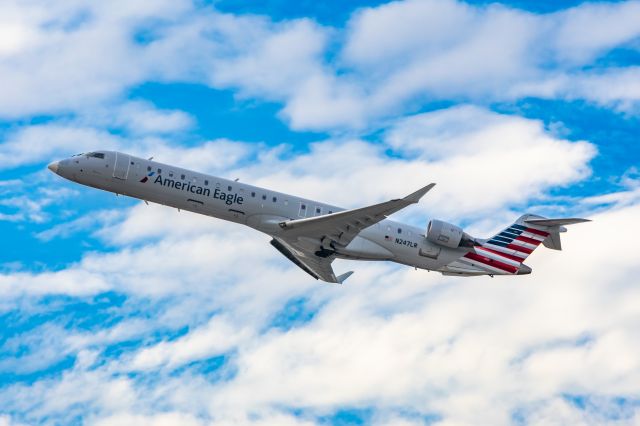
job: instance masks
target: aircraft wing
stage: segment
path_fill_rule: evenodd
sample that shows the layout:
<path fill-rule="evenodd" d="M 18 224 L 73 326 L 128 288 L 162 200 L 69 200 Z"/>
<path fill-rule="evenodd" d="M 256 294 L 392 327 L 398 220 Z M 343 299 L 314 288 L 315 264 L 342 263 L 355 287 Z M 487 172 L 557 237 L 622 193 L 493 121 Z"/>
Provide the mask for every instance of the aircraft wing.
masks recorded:
<path fill-rule="evenodd" d="M 320 257 L 315 255 L 312 251 L 298 249 L 284 241 L 278 238 L 273 238 L 270 243 L 286 257 L 303 270 L 316 279 L 320 279 L 327 282 L 334 283 L 342 283 L 353 273 L 352 271 L 336 276 L 332 268 L 331 263 L 335 260 L 335 256 Z"/>
<path fill-rule="evenodd" d="M 336 244 L 344 247 L 350 243 L 360 231 L 382 220 L 391 214 L 419 201 L 436 184 L 432 183 L 401 199 L 395 199 L 366 207 L 342 211 L 321 216 L 294 220 L 284 221 L 278 224 L 282 230 L 270 243 L 290 260 L 315 278 L 334 283 L 341 283 L 353 273 L 351 272 L 336 276 L 331 266 L 336 257 Z"/>
<path fill-rule="evenodd" d="M 401 199 L 395 199 L 385 202 L 361 208 L 347 210 L 316 217 L 286 221 L 279 223 L 284 232 L 280 235 L 288 240 L 304 238 L 309 241 L 316 240 L 326 249 L 330 249 L 329 244 L 334 243 L 344 246 L 348 245 L 360 231 L 384 219 L 388 216 L 418 201 L 430 190 L 434 187 L 436 183 L 432 183 Z"/>

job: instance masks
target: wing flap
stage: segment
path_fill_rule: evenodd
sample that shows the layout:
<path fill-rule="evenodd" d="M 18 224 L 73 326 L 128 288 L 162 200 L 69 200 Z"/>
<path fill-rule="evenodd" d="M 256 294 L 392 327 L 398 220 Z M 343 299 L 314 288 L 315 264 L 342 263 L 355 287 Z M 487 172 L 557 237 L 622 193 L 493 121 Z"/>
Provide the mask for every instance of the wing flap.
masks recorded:
<path fill-rule="evenodd" d="M 353 273 L 352 271 L 336 276 L 332 268 L 331 263 L 335 260 L 335 256 L 320 257 L 309 251 L 298 249 L 279 238 L 273 238 L 270 243 L 286 257 L 295 264 L 314 278 L 333 283 L 342 283 Z"/>
<path fill-rule="evenodd" d="M 303 263 L 299 261 L 296 257 L 290 250 L 286 248 L 287 247 L 275 238 L 270 241 L 270 244 L 273 246 L 282 254 L 301 269 L 310 275 L 317 280 L 319 278 L 318 275 L 313 272 L 310 268 L 306 267 Z"/>

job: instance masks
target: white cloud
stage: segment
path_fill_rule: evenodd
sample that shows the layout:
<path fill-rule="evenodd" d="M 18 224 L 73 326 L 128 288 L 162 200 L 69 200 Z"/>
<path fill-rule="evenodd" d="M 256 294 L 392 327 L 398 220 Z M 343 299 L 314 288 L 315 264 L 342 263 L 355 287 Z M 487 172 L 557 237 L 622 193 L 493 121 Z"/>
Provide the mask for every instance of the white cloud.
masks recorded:
<path fill-rule="evenodd" d="M 241 93 L 284 102 L 283 116 L 294 129 L 335 129 L 377 127 L 376 120 L 401 113 L 426 101 L 460 99 L 483 102 L 533 96 L 587 100 L 622 109 L 638 99 L 634 91 L 620 89 L 626 85 L 612 77 L 616 70 L 603 66 L 588 72 L 580 70 L 614 48 L 634 40 L 640 33 L 636 24 L 640 12 L 637 2 L 610 4 L 583 4 L 568 11 L 539 15 L 497 5 L 481 7 L 454 1 L 419 1 L 407 0 L 359 10 L 352 16 L 344 30 L 321 27 L 304 20 L 270 26 L 264 21 L 255 21 L 249 36 L 233 45 L 232 54 L 218 58 L 212 70 L 214 86 L 237 88 Z M 589 81 L 610 73 L 612 78 L 599 78 L 597 94 L 588 91 Z M 586 25 L 596 29 L 587 35 L 574 29 Z M 253 45 L 246 43 L 246 39 L 256 40 Z M 328 60 L 326 54 L 330 48 L 332 52 Z"/>
<path fill-rule="evenodd" d="M 232 225 L 158 206 L 139 205 L 114 218 L 79 218 L 40 234 L 42 239 L 59 237 L 97 223 L 104 228 L 95 235 L 112 247 L 110 253 L 90 253 L 61 271 L 7 272 L 0 276 L 4 313 L 56 294 L 75 300 L 111 291 L 126 296 L 127 309 L 147 311 L 146 320 L 130 319 L 87 332 L 45 326 L 17 337 L 4 349 L 13 350 L 28 342 L 46 352 L 4 362 L 3 367 L 21 372 L 38 370 L 67 354 L 78 355 L 75 367 L 61 374 L 0 388 L 0 409 L 30 423 L 43 419 L 63 423 L 90 413 L 93 424 L 314 424 L 314 419 L 345 407 L 373 407 L 375 424 L 414 424 L 420 416 L 441 415 L 443 424 L 510 423 L 516 411 L 532 424 L 605 422 L 613 397 L 638 395 L 638 266 L 632 239 L 639 216 L 637 187 L 630 185 L 626 191 L 589 198 L 576 208 L 593 215 L 594 222 L 570 229 L 561 253 L 540 250 L 531 257 L 533 275 L 511 279 L 453 279 L 383 263 L 356 263 L 357 274 L 343 287 L 319 285 L 268 246 L 268 237 Z M 465 106 L 390 122 L 380 144 L 345 137 L 314 143 L 308 153 L 292 155 L 286 146 L 271 148 L 217 139 L 189 149 L 167 143 L 167 135 L 190 129 L 194 120 L 183 111 L 159 110 L 146 103 L 121 101 L 125 90 L 144 81 L 193 81 L 237 90 L 238 95 L 283 102 L 282 116 L 296 129 L 343 129 L 369 127 L 374 120 L 396 115 L 426 99 L 498 100 L 529 96 L 588 100 L 632 112 L 638 100 L 635 68 L 580 70 L 608 51 L 638 36 L 638 3 L 586 4 L 556 14 L 536 15 L 499 6 L 478 7 L 451 1 L 406 1 L 360 10 L 343 30 L 327 28 L 305 19 L 275 23 L 264 17 L 225 15 L 184 2 L 95 4 L 67 1 L 45 6 L 6 1 L 0 8 L 0 48 L 0 76 L 6 84 L 0 106 L 3 118 L 73 110 L 72 118 L 14 130 L 0 147 L 0 168 L 11 168 L 94 147 L 120 149 L 201 170 L 350 207 L 403 195 L 433 180 L 440 184 L 417 210 L 424 225 L 428 216 L 472 220 L 477 229 L 489 229 L 507 221 L 511 210 L 588 176 L 595 147 L 587 142 L 571 142 L 549 134 L 539 122 Z M 314 314 L 285 330 L 270 327 L 290 300 L 297 300 Z M 55 195 L 44 188 L 41 201 L 4 196 L 2 204 L 28 206 L 35 221 Z M 202 375 L 192 365 L 226 354 L 225 378 Z M 581 409 L 558 396 L 591 394 L 588 410 Z M 145 340 L 156 331 L 189 328 L 183 337 Z M 106 347 L 138 339 L 141 345 L 110 356 Z M 638 422 L 637 408 L 631 407 L 618 423 Z M 124 129 L 126 136 L 114 136 L 106 128 Z M 384 153 L 389 147 L 402 157 L 391 159 Z"/>
<path fill-rule="evenodd" d="M 50 228 L 35 234 L 35 237 L 40 240 L 46 242 L 60 238 L 65 238 L 77 232 L 93 228 L 101 229 L 108 224 L 123 216 L 117 211 L 99 211 L 97 212 L 93 212 L 87 216 L 81 216 L 68 222 L 59 223 Z"/>
<path fill-rule="evenodd" d="M 424 204 L 431 214 L 443 215 L 453 218 L 464 216 L 477 218 L 543 195 L 550 187 L 563 186 L 585 179 L 590 173 L 588 163 L 596 153 L 595 147 L 587 142 L 571 142 L 553 137 L 543 127 L 541 122 L 517 117 L 497 114 L 476 107 L 462 106 L 405 118 L 393 124 L 385 135 L 386 144 L 372 144 L 357 140 L 329 141 L 312 145 L 310 154 L 243 168 L 242 172 L 257 176 L 257 184 L 297 195 L 304 195 L 350 207 L 403 195 L 430 182 L 437 182 L 438 186 L 425 198 Z M 401 159 L 390 160 L 383 151 L 389 147 L 402 155 Z"/>
<path fill-rule="evenodd" d="M 156 2 L 152 5 L 133 6 L 121 1 L 109 8 L 68 0 L 47 8 L 34 3 L 4 2 L 1 10 L 12 24 L 3 28 L 13 34 L 0 50 L 0 74 L 6 89 L 0 103 L 0 116 L 13 117 L 84 110 L 118 102 L 129 88 L 147 81 L 199 83 L 222 89 L 234 89 L 238 95 L 283 103 L 282 116 L 294 129 L 339 130 L 378 127 L 379 119 L 394 117 L 427 101 L 440 100 L 498 101 L 530 96 L 588 100 L 627 110 L 638 101 L 637 91 L 621 89 L 633 83 L 633 71 L 619 70 L 594 62 L 612 49 L 630 44 L 639 36 L 640 7 L 636 1 L 600 4 L 585 3 L 569 10 L 548 14 L 535 14 L 498 5 L 476 6 L 451 0 L 401 1 L 358 10 L 343 28 L 326 28 L 308 19 L 274 22 L 265 17 L 222 14 L 207 6 L 197 6 L 189 2 Z M 128 123 L 142 130 L 170 131 L 190 126 L 189 119 L 180 113 L 151 114 L 134 106 L 137 119 Z M 613 77 L 626 72 L 625 83 Z M 588 90 L 590 81 L 597 86 L 594 94 Z M 575 30 L 589 27 L 589 32 Z"/>
<path fill-rule="evenodd" d="M 169 162 L 171 158 L 180 158 L 184 166 L 198 168 L 203 171 L 212 171 L 231 166 L 250 149 L 248 144 L 234 143 L 224 139 L 213 140 L 204 144 L 205 149 L 191 150 L 171 144 L 178 131 L 190 125 L 191 119 L 180 111 L 162 111 L 145 108 L 124 118 L 131 104 L 127 104 L 117 109 L 115 116 L 103 116 L 51 123 L 20 127 L 8 134 L 5 141 L 0 144 L 0 169 L 9 169 L 27 165 L 47 163 L 79 153 L 94 150 L 118 150 L 144 157 L 154 156 L 155 160 Z M 124 135 L 113 133 L 102 126 L 126 130 Z M 154 126 L 156 120 L 167 120 L 162 126 Z"/>
<path fill-rule="evenodd" d="M 593 218 L 594 222 L 573 227 L 563 240 L 565 252 L 537 251 L 529 260 L 534 269 L 532 276 L 502 279 L 455 279 L 384 263 L 355 263 L 356 273 L 345 286 L 324 286 L 310 279 L 267 245 L 268 238 L 245 228 L 161 206 L 139 204 L 97 235 L 115 249 L 108 253 L 91 253 L 59 272 L 8 272 L 0 277 L 5 312 L 17 301 L 58 294 L 81 298 L 106 292 L 122 293 L 136 309 L 149 309 L 149 320 L 128 321 L 90 333 L 59 330 L 49 334 L 65 348 L 42 359 L 45 364 L 62 353 L 80 355 L 73 370 L 31 385 L 12 385 L 0 391 L 4 411 L 29 413 L 25 419 L 64 418 L 90 411 L 96 421 L 160 421 L 159 413 L 175 413 L 176 418 L 213 423 L 306 423 L 342 407 L 375 407 L 375 422 L 413 421 L 411 416 L 442 416 L 445 422 L 469 424 L 480 415 L 495 424 L 508 424 L 512 410 L 523 409 L 532 420 L 552 409 L 557 394 L 626 395 L 637 391 L 637 333 L 634 278 L 638 272 L 631 239 L 610 229 L 633 229 L 639 206 L 633 203 L 614 205 Z M 318 142 L 306 153 L 291 155 L 284 146 L 266 150 L 222 140 L 191 148 L 167 148 L 163 156 L 179 158 L 196 169 L 225 151 L 232 158 L 227 173 L 242 173 L 242 179 L 285 191 L 357 206 L 406 193 L 436 176 L 443 188 L 441 195 L 430 194 L 429 213 L 449 213 L 451 217 L 491 219 L 481 227 L 500 226 L 507 206 L 529 200 L 550 189 L 585 177 L 594 148 L 586 142 L 570 142 L 549 135 L 538 122 L 466 106 L 403 119 L 390 128 L 381 146 L 359 140 Z M 269 326 L 292 299 L 313 315 L 287 330 Z M 222 381 L 199 373 L 194 366 L 225 354 Z M 143 345 L 109 359 L 101 350 L 107 346 L 141 338 Z M 495 189 L 480 193 L 486 200 L 465 203 L 466 197 L 475 197 L 468 184 L 470 170 L 480 175 L 476 181 Z M 185 336 L 144 343 L 143 336 L 157 330 L 176 330 L 188 326 Z M 513 162 L 520 164 L 519 174 L 507 180 L 486 171 Z M 390 160 L 384 151 L 390 147 L 403 157 Z M 41 342 L 43 329 L 23 338 Z M 585 414 L 569 406 L 569 414 L 580 420 Z M 303 409 L 302 418 L 291 416 L 287 409 Z M 592 250 L 593 242 L 616 250 Z M 254 159 L 255 166 L 243 166 L 246 157 Z M 30 368 L 43 368 L 32 359 Z M 336 270 L 347 268 L 338 261 Z M 19 399 L 28 393 L 30 402 Z"/>
<path fill-rule="evenodd" d="M 147 58 L 147 48 L 135 42 L 133 34 L 153 20 L 178 21 L 190 10 L 190 2 L 156 2 L 152 5 L 134 6 L 122 1 L 108 8 L 98 4 L 92 5 L 72 0 L 51 4 L 32 2 L 28 3 L 11 1 L 1 3 L 0 16 L 19 25 L 19 34 L 25 34 L 23 42 L 15 43 L 4 50 L 10 53 L 0 58 L 0 76 L 4 82 L 2 99 L 0 103 L 0 115 L 7 117 L 17 117 L 41 113 L 64 112 L 118 97 L 125 88 L 143 81 L 153 75 L 160 75 Z"/>
<path fill-rule="evenodd" d="M 99 292 L 108 290 L 110 285 L 104 276 L 99 276 L 86 270 L 70 269 L 66 269 L 56 272 L 48 272 L 36 274 L 25 272 L 19 272 L 8 275 L 0 275 L 0 293 L 7 297 L 25 294 L 37 295 L 56 294 L 62 294 L 76 296 L 80 296 L 90 294 L 95 294 Z"/>
<path fill-rule="evenodd" d="M 28 221 L 32 223 L 42 223 L 48 221 L 51 216 L 47 210 L 47 208 L 53 205 L 58 205 L 79 194 L 76 190 L 63 187 L 62 188 L 42 186 L 43 177 L 37 173 L 22 180 L 7 181 L 11 184 L 0 189 L 0 194 L 4 195 L 0 202 L 0 209 L 8 211 L 8 213 L 0 211 L 0 220 L 4 220 L 14 222 L 21 222 Z"/>
<path fill-rule="evenodd" d="M 541 196 L 552 187 L 565 186 L 583 179 L 590 174 L 588 163 L 596 153 L 595 146 L 584 141 L 570 142 L 549 134 L 539 121 L 494 113 L 474 106 L 461 106 L 408 117 L 389 124 L 382 144 L 353 139 L 338 138 L 312 144 L 309 153 L 292 156 L 285 145 L 271 148 L 257 144 L 240 143 L 222 139 L 207 142 L 191 148 L 171 146 L 168 138 L 150 135 L 131 140 L 89 127 L 50 125 L 28 127 L 14 134 L 9 141 L 0 146 L 0 157 L 7 158 L 7 166 L 32 163 L 66 156 L 75 151 L 86 151 L 87 147 L 124 150 L 143 157 L 153 156 L 158 161 L 171 162 L 179 158 L 178 165 L 256 184 L 284 192 L 316 199 L 348 207 L 403 195 L 430 182 L 437 182 L 438 186 L 427 198 L 433 214 L 460 217 L 464 215 L 478 217 L 507 205 L 516 205 L 532 198 Z M 157 233 L 141 219 L 118 237 L 126 240 L 142 232 Z M 390 160 L 384 151 L 391 148 L 403 157 Z"/>
<path fill-rule="evenodd" d="M 166 314 L 156 313 L 157 324 L 193 324 L 193 317 L 210 316 L 177 340 L 157 342 L 111 359 L 85 353 L 82 344 L 100 347 L 100 336 L 86 340 L 75 337 L 65 341 L 83 354 L 74 369 L 60 376 L 29 385 L 14 385 L 2 391 L 3 411 L 30 413 L 25 419 L 63 418 L 90 410 L 96 422 L 132 421 L 153 422 L 161 418 L 216 424 L 313 423 L 314 418 L 344 407 L 374 407 L 376 423 L 412 422 L 415 416 L 441 415 L 444 424 L 473 424 L 479 416 L 495 424 L 510 424 L 516 411 L 532 424 L 558 420 L 605 423 L 612 398 L 637 395 L 640 380 L 638 318 L 636 275 L 640 272 L 629 234 L 611 231 L 621 227 L 634 232 L 639 205 L 610 209 L 592 217 L 593 222 L 573 227 L 563 236 L 564 252 L 540 249 L 529 260 L 535 271 L 529 277 L 457 279 L 380 264 L 358 263 L 358 273 L 344 286 L 321 286 L 283 262 L 283 268 L 272 274 L 272 252 L 251 253 L 252 272 L 244 268 L 250 248 L 238 234 L 232 235 L 239 247 L 229 246 L 208 259 L 216 264 L 192 263 L 193 254 L 203 251 L 201 241 L 174 242 L 90 260 L 82 266 L 126 285 L 119 289 L 133 298 L 143 290 L 130 284 L 154 273 L 177 282 L 170 299 L 183 314 L 168 322 Z M 291 297 L 306 296 L 318 311 L 313 319 L 288 330 L 263 328 Z M 221 353 L 230 353 L 228 368 L 235 372 L 220 382 L 182 367 Z M 589 409 L 581 410 L 558 395 L 590 395 Z M 631 405 L 620 421 L 631 425 L 638 414 Z M 224 264 L 231 277 L 228 284 L 219 278 Z M 288 410 L 302 410 L 301 418 L 291 416 Z M 123 327 L 118 333 L 123 340 L 130 336 Z M 590 249 L 595 244 L 616 250 Z M 197 305 L 185 303 L 185 298 L 199 300 Z M 152 291 L 143 294 L 159 303 Z M 152 287 L 162 283 L 148 281 L 142 285 Z"/>
<path fill-rule="evenodd" d="M 640 29 L 638 25 L 640 21 L 640 1 L 627 1 L 614 5 L 603 3 L 589 3 L 557 13 L 555 17 L 558 25 L 555 46 L 556 51 L 561 60 L 566 60 L 578 65 L 586 63 L 594 59 L 599 55 L 608 50 L 636 39 L 640 34 Z"/>
<path fill-rule="evenodd" d="M 52 161 L 55 157 L 64 153 L 68 156 L 80 152 L 87 152 L 87 146 L 99 147 L 105 149 L 112 149 L 121 146 L 121 140 L 118 136 L 112 135 L 107 132 L 88 127 L 79 127 L 71 125 L 55 124 L 43 124 L 22 128 L 9 136 L 5 142 L 0 145 L 0 168 L 13 168 L 21 165 Z"/>
<path fill-rule="evenodd" d="M 297 20 L 279 27 L 271 24 L 265 19 L 253 19 L 254 27 L 245 38 L 251 38 L 235 48 L 239 51 L 234 51 L 230 57 L 220 58 L 212 76 L 216 84 L 224 86 L 229 85 L 239 85 L 242 90 L 255 94 L 262 94 L 275 98 L 290 96 L 308 78 L 308 74 L 318 73 L 317 66 L 322 57 L 326 42 L 326 35 L 311 20 Z"/>
<path fill-rule="evenodd" d="M 162 342 L 157 345 L 140 351 L 132 360 L 129 368 L 133 370 L 143 370 L 156 369 L 165 365 L 171 368 L 182 365 L 191 361 L 208 358 L 217 355 L 221 355 L 235 348 L 242 342 L 247 341 L 254 336 L 249 329 L 238 330 L 229 320 L 220 316 L 214 316 L 208 323 L 183 337 L 171 342 Z"/>
<path fill-rule="evenodd" d="M 159 109 L 146 102 L 140 101 L 129 101 L 104 107 L 82 110 L 72 124 L 89 127 L 122 129 L 136 138 L 142 135 L 162 135 L 187 131 L 194 126 L 194 119 L 184 111 Z"/>
<path fill-rule="evenodd" d="M 90 423 L 96 426 L 171 426 L 177 425 L 192 426 L 198 426 L 206 424 L 190 414 L 174 412 L 149 415 L 145 416 L 146 415 L 128 413 L 124 414 L 118 414 L 99 419 L 94 422 Z"/>

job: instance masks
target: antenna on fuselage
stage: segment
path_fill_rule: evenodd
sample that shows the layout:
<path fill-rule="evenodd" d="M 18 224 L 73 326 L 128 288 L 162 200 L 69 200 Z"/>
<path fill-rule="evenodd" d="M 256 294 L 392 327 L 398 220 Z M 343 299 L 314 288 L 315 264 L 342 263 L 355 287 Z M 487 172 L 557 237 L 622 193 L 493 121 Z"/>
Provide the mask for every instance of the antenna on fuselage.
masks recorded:
<path fill-rule="evenodd" d="M 152 156 L 148 158 L 149 161 L 153 160 L 154 157 Z"/>

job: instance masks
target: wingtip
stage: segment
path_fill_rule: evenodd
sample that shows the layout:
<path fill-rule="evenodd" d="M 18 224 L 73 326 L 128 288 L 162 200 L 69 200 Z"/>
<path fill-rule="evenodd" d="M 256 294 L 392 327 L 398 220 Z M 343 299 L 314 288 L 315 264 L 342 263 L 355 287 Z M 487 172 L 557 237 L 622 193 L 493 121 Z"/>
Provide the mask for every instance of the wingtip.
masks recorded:
<path fill-rule="evenodd" d="M 347 272 L 342 274 L 336 278 L 337 283 L 341 284 L 355 272 L 353 271 L 349 271 Z"/>
<path fill-rule="evenodd" d="M 418 190 L 406 197 L 405 198 L 405 199 L 414 203 L 416 203 L 428 192 L 437 184 L 435 183 L 431 183 Z"/>

